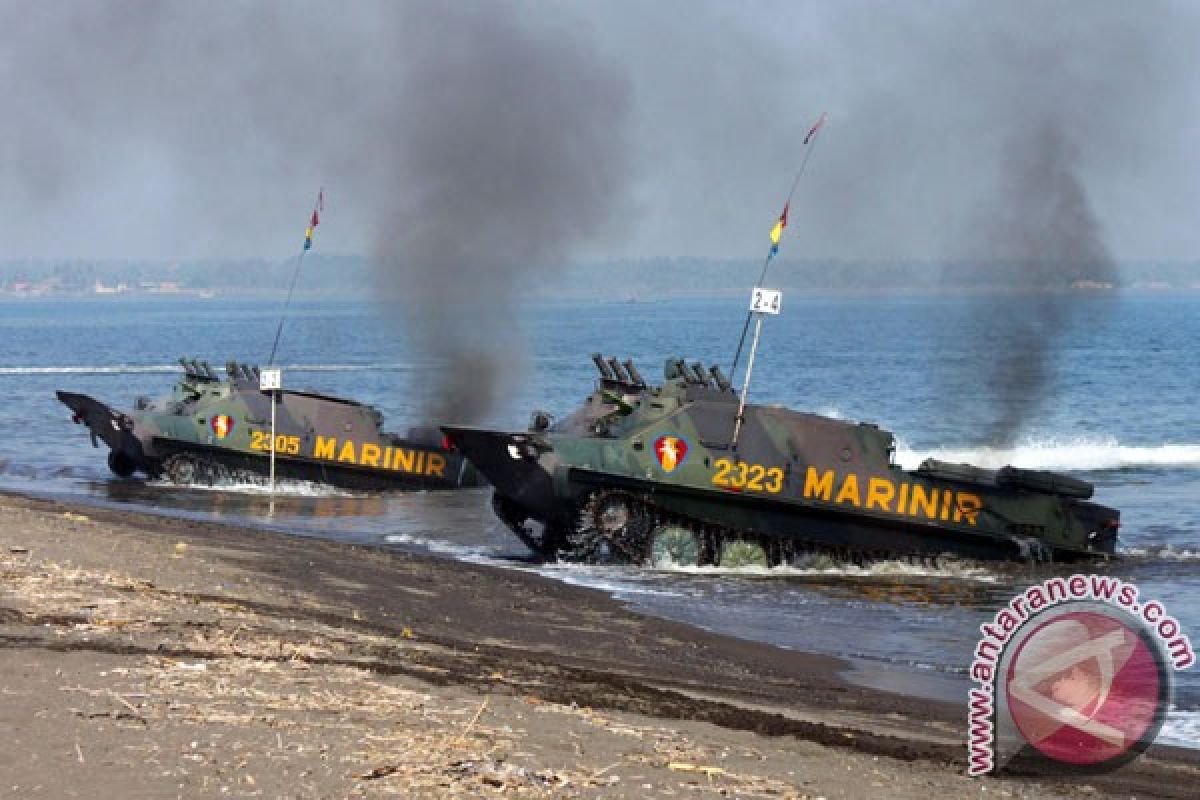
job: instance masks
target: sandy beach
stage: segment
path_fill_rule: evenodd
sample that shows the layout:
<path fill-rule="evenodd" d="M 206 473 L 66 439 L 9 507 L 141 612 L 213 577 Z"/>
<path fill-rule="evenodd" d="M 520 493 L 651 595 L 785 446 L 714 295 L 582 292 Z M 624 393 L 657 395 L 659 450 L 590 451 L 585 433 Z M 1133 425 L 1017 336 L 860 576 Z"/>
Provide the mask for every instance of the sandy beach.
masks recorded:
<path fill-rule="evenodd" d="M 964 776 L 963 708 L 853 686 L 841 679 L 841 661 L 720 636 L 630 612 L 603 594 L 523 573 L 379 549 L 0 494 L 0 728 L 8 745 L 0 754 L 0 797 L 743 797 L 747 798 L 1196 796 L 1200 767 L 1194 753 L 1162 747 L 1118 773 L 1087 778 L 1013 774 L 977 780 Z"/>

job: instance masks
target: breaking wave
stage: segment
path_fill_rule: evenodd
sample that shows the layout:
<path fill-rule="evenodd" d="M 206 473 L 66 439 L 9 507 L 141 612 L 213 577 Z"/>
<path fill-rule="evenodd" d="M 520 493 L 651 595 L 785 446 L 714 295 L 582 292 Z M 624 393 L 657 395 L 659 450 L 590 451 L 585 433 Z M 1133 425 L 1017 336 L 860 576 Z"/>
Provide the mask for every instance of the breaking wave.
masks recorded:
<path fill-rule="evenodd" d="M 1166 467 L 1200 468 L 1200 444 L 1168 444 L 1145 446 L 1123 445 L 1114 438 L 1093 439 L 1085 438 L 1036 438 L 1025 440 L 1008 448 L 980 447 L 912 449 L 899 442 L 897 449 L 897 461 L 908 469 L 914 468 L 927 458 L 994 468 L 1010 465 L 1024 468 L 1087 471 Z"/>

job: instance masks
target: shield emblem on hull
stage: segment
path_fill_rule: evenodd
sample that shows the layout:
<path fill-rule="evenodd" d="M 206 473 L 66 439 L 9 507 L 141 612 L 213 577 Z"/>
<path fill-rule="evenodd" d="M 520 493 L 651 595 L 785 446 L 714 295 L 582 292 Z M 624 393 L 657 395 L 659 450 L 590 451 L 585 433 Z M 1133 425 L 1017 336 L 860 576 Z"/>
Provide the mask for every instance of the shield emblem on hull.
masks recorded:
<path fill-rule="evenodd" d="M 690 448 L 687 441 L 681 437 L 670 434 L 663 434 L 656 439 L 653 444 L 654 455 L 664 472 L 671 473 L 681 466 L 686 460 Z"/>
<path fill-rule="evenodd" d="M 211 427 L 216 438 L 220 440 L 226 438 L 232 431 L 234 427 L 234 421 L 232 417 L 223 414 L 213 416 L 210 421 Z"/>

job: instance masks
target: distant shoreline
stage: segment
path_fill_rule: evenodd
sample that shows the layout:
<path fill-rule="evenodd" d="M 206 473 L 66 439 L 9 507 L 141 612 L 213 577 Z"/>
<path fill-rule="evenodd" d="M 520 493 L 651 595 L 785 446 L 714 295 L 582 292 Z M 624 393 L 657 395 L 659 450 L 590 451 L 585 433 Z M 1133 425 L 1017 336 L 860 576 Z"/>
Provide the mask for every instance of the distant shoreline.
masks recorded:
<path fill-rule="evenodd" d="M 980 297 L 1036 295 L 1059 295 L 1077 298 L 1119 296 L 1126 294 L 1200 294 L 1200 285 L 1183 287 L 1152 285 L 1144 285 L 1104 288 L 1053 289 L 1030 287 L 913 287 L 903 288 L 781 287 L 790 295 L 817 297 Z M 284 301 L 287 291 L 271 289 L 185 289 L 171 292 L 133 291 L 118 293 L 101 293 L 77 291 L 50 291 L 34 293 L 18 293 L 0 290 L 0 304 L 45 301 L 87 301 L 116 303 L 146 301 L 194 300 L 200 302 L 267 300 Z M 724 288 L 646 292 L 634 295 L 618 292 L 602 293 L 565 289 L 560 291 L 544 290 L 523 294 L 523 299 L 539 302 L 580 302 L 593 301 L 608 304 L 644 305 L 662 301 L 738 298 L 748 292 L 748 288 L 728 287 Z M 377 293 L 361 289 L 312 289 L 295 291 L 293 299 L 301 301 L 340 300 L 369 302 L 380 300 Z"/>

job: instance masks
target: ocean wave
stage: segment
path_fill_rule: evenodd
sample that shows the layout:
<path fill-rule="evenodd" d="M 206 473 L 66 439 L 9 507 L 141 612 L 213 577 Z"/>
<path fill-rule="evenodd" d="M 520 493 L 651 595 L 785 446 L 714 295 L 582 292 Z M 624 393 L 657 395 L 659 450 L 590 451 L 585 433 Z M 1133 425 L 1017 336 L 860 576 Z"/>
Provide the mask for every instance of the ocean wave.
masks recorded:
<path fill-rule="evenodd" d="M 1200 552 L 1188 549 L 1177 549 L 1171 544 L 1142 547 L 1124 547 L 1119 551 L 1122 556 L 1160 561 L 1175 561 L 1186 562 L 1200 560 Z"/>
<path fill-rule="evenodd" d="M 936 448 L 925 450 L 912 449 L 899 442 L 897 449 L 897 461 L 907 469 L 913 469 L 927 458 L 956 463 L 967 463 L 990 468 L 1011 465 L 1024 468 L 1093 471 L 1164 467 L 1200 468 L 1200 444 L 1178 443 L 1142 446 L 1124 445 L 1114 438 L 1051 438 L 1029 438 L 1010 447 L 986 447 Z"/>

